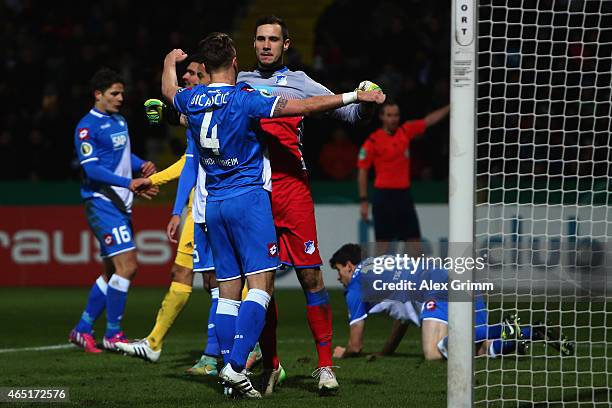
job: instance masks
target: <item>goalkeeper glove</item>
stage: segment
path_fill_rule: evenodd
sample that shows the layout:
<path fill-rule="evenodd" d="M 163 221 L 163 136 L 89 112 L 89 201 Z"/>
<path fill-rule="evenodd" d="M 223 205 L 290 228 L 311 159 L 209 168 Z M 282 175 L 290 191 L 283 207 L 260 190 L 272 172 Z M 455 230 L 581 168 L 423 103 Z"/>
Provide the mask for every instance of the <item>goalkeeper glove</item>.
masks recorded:
<path fill-rule="evenodd" d="M 163 112 L 166 106 L 161 100 L 157 99 L 149 99 L 144 102 L 145 112 L 149 125 L 158 125 L 161 123 L 163 116 Z"/>
<path fill-rule="evenodd" d="M 144 104 L 146 117 L 149 125 L 158 125 L 165 120 L 168 124 L 176 126 L 180 124 L 180 115 L 178 111 L 171 106 L 164 104 L 161 100 L 157 99 L 148 99 Z"/>
<path fill-rule="evenodd" d="M 376 84 L 370 81 L 366 80 L 367 81 L 362 81 L 355 90 L 356 91 L 369 91 L 378 90 L 382 91 L 382 90 L 379 85 Z"/>

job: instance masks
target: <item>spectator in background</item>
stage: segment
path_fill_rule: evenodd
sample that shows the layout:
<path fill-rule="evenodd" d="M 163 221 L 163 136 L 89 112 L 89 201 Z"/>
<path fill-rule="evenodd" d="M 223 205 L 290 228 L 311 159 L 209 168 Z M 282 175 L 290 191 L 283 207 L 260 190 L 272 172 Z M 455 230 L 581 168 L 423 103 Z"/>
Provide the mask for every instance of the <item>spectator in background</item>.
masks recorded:
<path fill-rule="evenodd" d="M 349 179 L 353 176 L 356 163 L 358 148 L 352 142 L 342 127 L 337 127 L 332 134 L 331 140 L 322 147 L 319 159 L 320 164 L 325 174 L 334 180 L 345 180 Z"/>
<path fill-rule="evenodd" d="M 369 217 L 368 176 L 369 170 L 373 165 L 376 173 L 372 203 L 372 212 L 374 223 L 376 241 L 380 244 L 379 249 L 383 252 L 387 252 L 391 240 L 408 241 L 408 251 L 413 256 L 420 256 L 420 227 L 410 192 L 410 143 L 416 137 L 422 135 L 428 127 L 437 123 L 449 114 L 449 105 L 430 113 L 420 120 L 408 121 L 400 125 L 400 108 L 394 101 L 387 101 L 381 107 L 379 115 L 383 127 L 370 134 L 359 152 L 358 167 L 358 181 L 361 218 L 367 221 Z"/>

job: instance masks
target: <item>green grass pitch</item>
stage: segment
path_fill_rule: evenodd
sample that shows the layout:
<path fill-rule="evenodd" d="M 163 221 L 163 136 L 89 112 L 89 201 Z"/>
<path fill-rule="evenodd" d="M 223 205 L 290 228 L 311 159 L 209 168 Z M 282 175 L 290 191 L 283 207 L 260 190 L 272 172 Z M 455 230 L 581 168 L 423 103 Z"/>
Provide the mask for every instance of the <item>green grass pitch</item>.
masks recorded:
<path fill-rule="evenodd" d="M 42 351 L 9 351 L 5 350 L 66 344 L 68 332 L 76 322 L 86 301 L 87 289 L 0 288 L 1 333 L 0 340 L 0 387 L 70 387 L 70 401 L 57 406 L 114 407 L 223 407 L 228 406 L 273 407 L 446 407 L 446 364 L 442 362 L 425 362 L 421 356 L 419 329 L 411 327 L 396 356 L 367 361 L 364 357 L 336 361 L 340 390 L 336 396 L 320 397 L 316 392 L 315 380 L 309 376 L 316 366 L 316 354 L 305 316 L 304 298 L 300 290 L 277 290 L 280 318 L 278 334 L 280 359 L 288 374 L 287 382 L 272 396 L 260 401 L 227 400 L 214 379 L 187 376 L 183 373 L 199 356 L 204 344 L 209 295 L 200 290 L 194 291 L 188 304 L 168 335 L 160 361 L 154 364 L 113 353 L 89 356 L 76 347 Z M 609 407 L 611 376 L 605 369 L 612 366 L 612 303 L 596 306 L 582 305 L 583 310 L 558 315 L 563 324 L 578 327 L 569 333 L 579 341 L 575 357 L 561 359 L 557 353 L 541 344 L 532 344 L 531 356 L 508 356 L 503 359 L 476 358 L 475 395 L 479 407 Z M 123 326 L 129 337 L 144 337 L 152 326 L 165 289 L 134 288 L 130 292 Z M 379 351 L 390 330 L 391 319 L 381 316 L 371 316 L 367 321 L 365 353 Z M 334 345 L 345 345 L 348 337 L 347 313 L 341 291 L 334 290 L 330 292 L 334 315 Z M 490 321 L 496 321 L 502 315 L 494 304 Z M 96 326 L 99 341 L 103 332 L 104 318 Z M 490 371 L 487 379 L 478 371 L 486 368 Z M 589 332 L 595 344 L 587 343 Z M 257 367 L 254 378 L 256 385 L 259 371 Z"/>
<path fill-rule="evenodd" d="M 280 359 L 288 374 L 285 384 L 272 396 L 260 401 L 226 400 L 218 383 L 212 379 L 186 376 L 183 371 L 199 358 L 205 340 L 206 318 L 210 304 L 208 293 L 196 289 L 166 339 L 161 359 L 155 364 L 112 353 L 89 355 L 76 348 L 42 351 L 0 352 L 0 387 L 69 387 L 71 403 L 60 406 L 111 407 L 228 407 L 232 406 L 267 407 L 373 407 L 383 405 L 387 407 L 446 407 L 446 364 L 441 362 L 426 362 L 421 358 L 419 329 L 410 328 L 396 356 L 368 362 L 364 357 L 335 361 L 341 367 L 336 369 L 341 388 L 336 396 L 319 397 L 311 373 L 316 367 L 316 353 L 305 315 L 305 300 L 300 290 L 277 290 L 280 319 L 278 333 Z M 3 327 L 0 339 L 0 349 L 19 348 L 66 344 L 68 333 L 79 317 L 87 297 L 87 289 L 1 288 L 0 293 L 0 307 Z M 145 337 L 152 326 L 165 289 L 132 288 L 129 295 L 123 326 L 128 336 Z M 375 316 L 367 320 L 365 352 L 379 352 L 391 328 L 391 319 Z M 345 345 L 348 333 L 347 313 L 341 291 L 330 291 L 334 317 L 334 345 Z M 96 325 L 96 338 L 100 341 L 104 330 L 104 318 Z M 254 385 L 260 369 L 255 369 Z"/>

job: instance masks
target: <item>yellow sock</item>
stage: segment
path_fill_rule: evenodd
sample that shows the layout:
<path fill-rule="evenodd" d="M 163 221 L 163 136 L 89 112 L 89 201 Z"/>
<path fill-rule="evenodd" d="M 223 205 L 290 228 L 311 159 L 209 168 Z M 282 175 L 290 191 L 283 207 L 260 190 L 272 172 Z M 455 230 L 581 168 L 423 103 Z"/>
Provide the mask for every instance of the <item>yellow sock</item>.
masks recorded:
<path fill-rule="evenodd" d="M 241 298 L 242 301 L 244 301 L 247 295 L 248 291 L 248 286 L 245 282 L 245 285 L 243 287 Z"/>
<path fill-rule="evenodd" d="M 163 300 L 160 308 L 158 312 L 155 325 L 151 332 L 147 337 L 152 350 L 157 351 L 161 349 L 165 337 L 177 316 L 179 315 L 189 298 L 192 291 L 192 287 L 178 282 L 172 282 L 170 287 Z"/>

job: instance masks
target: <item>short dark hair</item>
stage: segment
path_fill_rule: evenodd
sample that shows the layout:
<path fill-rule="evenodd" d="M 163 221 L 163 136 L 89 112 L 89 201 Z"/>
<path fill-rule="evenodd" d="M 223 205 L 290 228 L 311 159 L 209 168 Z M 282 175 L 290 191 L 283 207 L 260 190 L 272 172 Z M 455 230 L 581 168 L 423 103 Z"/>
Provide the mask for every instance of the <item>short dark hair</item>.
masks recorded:
<path fill-rule="evenodd" d="M 199 46 L 199 55 L 200 53 L 206 70 L 209 74 L 223 67 L 229 66 L 236 55 L 236 51 L 233 40 L 231 38 L 228 34 L 219 32 L 213 32 L 200 41 Z"/>
<path fill-rule="evenodd" d="M 350 261 L 352 264 L 356 265 L 360 263 L 362 259 L 362 253 L 361 248 L 358 244 L 349 243 L 344 245 L 334 253 L 329 262 L 331 267 L 331 268 L 335 269 L 336 264 L 340 264 L 344 266 Z"/>
<path fill-rule="evenodd" d="M 187 65 L 194 62 L 200 64 L 204 62 L 203 59 L 203 57 L 201 53 L 191 53 L 187 58 L 185 62 L 186 64 Z"/>
<path fill-rule="evenodd" d="M 259 18 L 256 22 L 255 27 L 255 36 L 258 28 L 260 26 L 268 24 L 276 24 L 281 27 L 282 35 L 282 40 L 284 41 L 289 38 L 289 33 L 288 28 L 284 20 L 274 15 L 268 15 Z"/>
<path fill-rule="evenodd" d="M 384 103 L 380 105 L 379 110 L 380 113 L 383 113 L 386 107 L 391 106 L 398 106 L 399 109 L 399 104 L 394 100 L 391 98 L 387 98 Z"/>
<path fill-rule="evenodd" d="M 106 67 L 103 67 L 96 72 L 93 76 L 90 81 L 90 85 L 92 92 L 99 91 L 103 93 L 113 85 L 113 84 L 118 83 L 125 84 L 124 80 L 118 72 Z"/>

